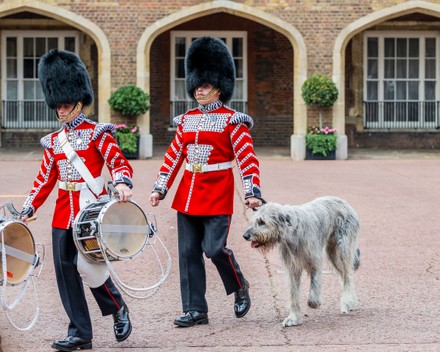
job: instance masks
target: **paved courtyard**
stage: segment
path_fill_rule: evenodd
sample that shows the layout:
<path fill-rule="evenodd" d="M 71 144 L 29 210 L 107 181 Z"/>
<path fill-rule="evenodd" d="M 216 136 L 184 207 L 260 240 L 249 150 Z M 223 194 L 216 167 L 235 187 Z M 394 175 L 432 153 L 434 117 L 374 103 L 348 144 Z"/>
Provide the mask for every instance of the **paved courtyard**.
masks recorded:
<path fill-rule="evenodd" d="M 96 303 L 87 290 L 94 327 L 94 351 L 113 352 L 132 351 L 290 351 L 319 352 L 348 351 L 415 352 L 440 351 L 440 231 L 437 220 L 440 209 L 440 153 L 385 153 L 372 156 L 368 153 L 353 153 L 346 161 L 291 161 L 284 151 L 268 153 L 264 151 L 260 157 L 263 195 L 266 200 L 281 203 L 299 204 L 324 195 L 335 195 L 346 199 L 358 212 L 361 223 L 360 245 L 361 266 L 354 276 L 360 309 L 346 316 L 339 314 L 340 285 L 338 279 L 329 268 L 325 268 L 321 307 L 315 311 L 305 305 L 309 278 L 304 274 L 302 290 L 303 325 L 283 329 L 281 322 L 288 313 L 284 269 L 276 250 L 264 255 L 254 249 L 241 236 L 251 213 L 243 204 L 241 183 L 236 183 L 235 211 L 229 242 L 251 286 L 252 308 L 245 318 L 235 319 L 233 309 L 233 295 L 226 296 L 220 278 L 211 262 L 207 260 L 209 316 L 210 324 L 191 328 L 175 328 L 172 320 L 181 313 L 178 277 L 176 215 L 170 207 L 176 184 L 158 208 L 152 209 L 148 203 L 148 197 L 161 161 L 160 157 L 132 162 L 135 172 L 134 198 L 146 213 L 153 212 L 156 217 L 160 237 L 171 254 L 172 266 L 169 277 L 154 296 L 141 300 L 125 296 L 133 323 L 133 333 L 127 341 L 118 343 L 114 340 L 111 317 L 101 317 Z M 50 223 L 55 192 L 37 213 L 38 219 L 29 225 L 36 242 L 44 244 L 46 252 L 41 275 L 34 280 L 38 296 L 39 316 L 37 324 L 30 331 L 19 331 L 13 328 L 4 314 L 0 313 L 0 333 L 4 352 L 29 351 L 49 351 L 53 340 L 66 337 L 67 321 L 57 292 L 53 269 L 50 236 Z M 39 168 L 39 153 L 29 152 L 18 154 L 0 150 L 0 205 L 11 201 L 19 209 Z M 147 250 L 130 262 L 115 263 L 115 268 L 123 280 L 137 287 L 155 282 L 158 266 L 151 251 Z M 32 317 L 35 301 L 29 290 L 24 301 L 12 313 L 13 321 L 25 325 Z M 8 297 L 11 301 L 18 288 L 7 286 Z"/>

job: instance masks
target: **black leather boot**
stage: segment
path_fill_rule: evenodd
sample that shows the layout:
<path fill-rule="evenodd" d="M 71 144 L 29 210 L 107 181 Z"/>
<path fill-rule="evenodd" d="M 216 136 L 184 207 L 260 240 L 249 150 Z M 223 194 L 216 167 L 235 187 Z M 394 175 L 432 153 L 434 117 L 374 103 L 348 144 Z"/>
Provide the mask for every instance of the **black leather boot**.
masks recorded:
<path fill-rule="evenodd" d="M 245 316 L 249 310 L 251 305 L 251 300 L 249 294 L 249 288 L 250 286 L 247 280 L 244 280 L 244 285 L 240 289 L 235 292 L 235 301 L 234 308 L 235 314 L 237 318 L 240 318 Z"/>
<path fill-rule="evenodd" d="M 128 307 L 124 305 L 120 309 L 117 313 L 113 314 L 114 324 L 114 333 L 117 341 L 121 342 L 127 339 L 131 333 L 132 329 L 132 326 L 129 317 L 129 312 Z"/>
<path fill-rule="evenodd" d="M 184 316 L 179 317 L 175 319 L 174 324 L 183 327 L 190 327 L 195 325 L 204 324 L 208 324 L 209 321 L 207 313 L 203 312 L 193 311 L 187 311 Z"/>
<path fill-rule="evenodd" d="M 90 339 L 84 339 L 77 337 L 72 336 L 68 336 L 67 339 L 54 341 L 51 347 L 59 351 L 73 351 L 83 349 L 92 349 L 92 340 Z"/>

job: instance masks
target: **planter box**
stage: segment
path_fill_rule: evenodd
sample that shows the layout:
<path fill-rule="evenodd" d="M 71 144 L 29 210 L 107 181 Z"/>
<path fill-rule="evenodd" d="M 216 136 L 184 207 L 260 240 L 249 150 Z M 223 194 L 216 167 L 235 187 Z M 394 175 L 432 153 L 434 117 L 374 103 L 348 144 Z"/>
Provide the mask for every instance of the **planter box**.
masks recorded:
<path fill-rule="evenodd" d="M 132 153 L 122 152 L 122 153 L 126 159 L 139 159 L 139 150 L 134 153 Z"/>
<path fill-rule="evenodd" d="M 327 156 L 325 156 L 321 154 L 313 154 L 311 150 L 307 148 L 306 149 L 306 160 L 335 160 L 336 158 L 336 151 L 334 151 L 330 152 Z"/>
<path fill-rule="evenodd" d="M 127 152 L 123 151 L 122 152 L 122 153 L 126 159 L 139 159 L 139 147 L 140 139 L 138 135 L 137 140 L 137 148 L 136 152 L 132 153 Z"/>

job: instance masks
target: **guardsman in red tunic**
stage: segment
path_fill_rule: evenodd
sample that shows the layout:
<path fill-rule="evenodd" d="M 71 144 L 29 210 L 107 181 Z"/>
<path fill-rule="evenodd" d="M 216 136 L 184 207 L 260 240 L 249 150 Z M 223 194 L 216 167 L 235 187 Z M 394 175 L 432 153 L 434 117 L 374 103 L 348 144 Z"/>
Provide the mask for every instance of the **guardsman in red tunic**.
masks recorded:
<path fill-rule="evenodd" d="M 32 189 L 23 206 L 24 221 L 31 217 L 45 201 L 54 187 L 58 186 L 58 191 L 52 223 L 52 239 L 54 264 L 60 297 L 69 320 L 67 338 L 53 342 L 52 348 L 62 351 L 69 351 L 92 348 L 92 325 L 84 292 L 83 283 L 88 285 L 104 316 L 113 314 L 114 324 L 114 332 L 116 340 L 123 341 L 130 335 L 132 329 L 127 307 L 121 295 L 110 278 L 107 266 L 103 263 L 90 263 L 77 250 L 73 240 L 72 229 L 75 218 L 81 207 L 95 201 L 98 196 L 106 193 L 101 173 L 105 163 L 110 172 L 114 185 L 119 193 L 121 201 L 127 201 L 131 198 L 132 179 L 132 168 L 124 157 L 114 137 L 115 127 L 111 124 L 97 123 L 86 118 L 82 112 L 82 108 L 92 103 L 93 93 L 86 67 L 77 55 L 71 52 L 52 50 L 42 56 L 38 68 L 40 81 L 48 106 L 56 111 L 57 116 L 62 125 L 60 129 L 42 138 L 41 143 L 44 148 L 44 156 Z M 67 143 L 72 149 L 67 154 L 64 148 Z M 89 171 L 89 177 L 84 176 L 83 166 Z M 96 185 L 91 190 L 89 184 Z"/>
<path fill-rule="evenodd" d="M 235 293 L 234 311 L 237 318 L 245 316 L 250 309 L 249 283 L 244 277 L 231 249 L 226 247 L 233 211 L 234 189 L 233 167 L 236 163 L 242 182 L 246 203 L 250 209 L 262 205 L 260 186 L 259 162 L 254 151 L 250 130 L 254 123 L 250 116 L 233 110 L 224 104 L 232 98 L 235 81 L 235 68 L 232 56 L 224 43 L 217 38 L 203 37 L 194 41 L 188 50 L 185 62 L 187 93 L 200 104 L 197 107 L 174 119 L 177 126 L 176 135 L 166 153 L 150 198 L 151 206 L 157 206 L 166 195 L 183 163 L 185 170 L 171 207 L 177 211 L 180 282 L 182 305 L 184 315 L 175 319 L 174 324 L 185 327 L 208 323 L 208 305 L 205 297 L 206 289 L 206 277 L 203 254 L 212 260 L 220 275 L 227 295 Z"/>

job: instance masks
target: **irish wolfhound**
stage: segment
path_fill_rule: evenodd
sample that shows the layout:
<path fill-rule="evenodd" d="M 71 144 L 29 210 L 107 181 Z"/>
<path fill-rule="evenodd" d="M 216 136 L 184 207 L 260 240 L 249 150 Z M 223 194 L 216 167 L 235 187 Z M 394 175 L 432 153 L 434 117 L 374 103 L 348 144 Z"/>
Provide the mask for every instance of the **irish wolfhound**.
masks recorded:
<path fill-rule="evenodd" d="M 298 325 L 302 323 L 299 299 L 300 281 L 303 270 L 307 271 L 310 276 L 310 289 L 308 297 L 308 307 L 317 308 L 321 305 L 320 296 L 322 277 L 323 256 L 324 248 L 330 261 L 335 268 L 341 279 L 343 292 L 340 302 L 341 313 L 346 313 L 355 309 L 357 300 L 354 288 L 353 273 L 359 266 L 360 262 L 359 257 L 358 241 L 359 222 L 357 214 L 347 202 L 339 198 L 330 196 L 318 198 L 308 203 L 297 206 L 272 203 L 263 204 L 253 215 L 250 225 L 243 234 L 245 239 L 252 242 L 252 247 L 266 252 L 278 244 L 281 257 L 285 265 L 289 290 L 289 301 L 290 315 L 282 321 L 284 327 Z"/>

